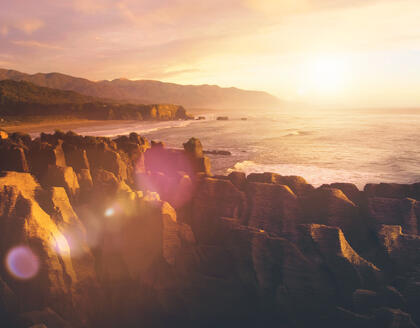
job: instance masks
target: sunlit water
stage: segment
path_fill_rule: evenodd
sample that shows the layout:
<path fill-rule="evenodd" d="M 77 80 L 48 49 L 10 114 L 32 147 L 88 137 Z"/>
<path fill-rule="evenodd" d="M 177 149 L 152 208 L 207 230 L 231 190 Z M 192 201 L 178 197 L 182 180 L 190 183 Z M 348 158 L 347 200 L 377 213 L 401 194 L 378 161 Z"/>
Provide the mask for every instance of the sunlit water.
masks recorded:
<path fill-rule="evenodd" d="M 380 114 L 376 113 L 343 113 L 339 114 L 324 113 L 310 114 L 270 114 L 249 116 L 247 121 L 239 120 L 244 114 L 232 114 L 229 121 L 216 121 L 214 115 L 207 115 L 207 120 L 201 121 L 151 122 L 127 123 L 116 126 L 91 127 L 75 129 L 78 133 L 92 135 L 102 135 L 113 136 L 136 131 L 153 140 L 163 140 L 168 147 L 182 148 L 182 143 L 192 137 L 200 138 L 206 150 L 229 150 L 233 156 L 208 155 L 212 160 L 212 171 L 216 174 L 226 174 L 232 169 L 247 172 L 275 172 L 285 175 L 301 175 L 309 182 L 315 185 L 334 182 L 353 182 L 361 188 L 368 182 L 389 182 L 410 183 L 420 181 L 420 113 L 403 114 L 393 113 Z"/>

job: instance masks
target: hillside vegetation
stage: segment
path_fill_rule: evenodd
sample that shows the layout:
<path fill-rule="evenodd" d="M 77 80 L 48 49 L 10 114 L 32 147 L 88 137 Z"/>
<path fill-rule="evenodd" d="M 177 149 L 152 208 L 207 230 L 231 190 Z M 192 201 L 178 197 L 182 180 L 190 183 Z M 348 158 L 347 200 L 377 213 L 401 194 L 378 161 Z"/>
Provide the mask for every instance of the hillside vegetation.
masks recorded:
<path fill-rule="evenodd" d="M 48 116 L 55 116 L 59 115 L 68 117 L 105 120 L 109 119 L 162 120 L 185 119 L 189 118 L 184 108 L 181 106 L 166 104 L 140 105 L 141 104 L 120 103 L 111 100 L 92 97 L 83 95 L 73 91 L 67 91 L 38 86 L 32 83 L 22 81 L 4 80 L 0 82 L 0 114 L 4 120 L 17 117 L 21 120 L 27 120 L 31 117 Z"/>

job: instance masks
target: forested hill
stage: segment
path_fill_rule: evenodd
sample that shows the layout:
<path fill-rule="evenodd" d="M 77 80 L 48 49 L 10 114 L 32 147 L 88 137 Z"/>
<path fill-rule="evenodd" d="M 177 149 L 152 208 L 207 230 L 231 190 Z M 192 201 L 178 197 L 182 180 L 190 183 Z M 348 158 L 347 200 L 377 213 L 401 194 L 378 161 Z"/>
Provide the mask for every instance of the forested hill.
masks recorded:
<path fill-rule="evenodd" d="M 32 83 L 22 81 L 2 80 L 0 83 L 0 104 L 21 104 L 26 103 L 50 105 L 65 104 L 80 104 L 96 102 L 105 102 L 104 100 L 80 94 L 76 92 L 72 91 L 61 90 L 38 86 Z"/>
<path fill-rule="evenodd" d="M 17 117 L 21 120 L 25 120 L 29 117 L 56 116 L 64 116 L 72 118 L 102 119 L 106 120 L 109 119 L 162 120 L 185 119 L 190 118 L 183 107 L 178 105 L 162 104 L 142 105 L 92 97 L 83 95 L 73 91 L 67 91 L 38 86 L 28 82 L 22 81 L 4 80 L 0 82 L 0 114 L 2 118 Z"/>

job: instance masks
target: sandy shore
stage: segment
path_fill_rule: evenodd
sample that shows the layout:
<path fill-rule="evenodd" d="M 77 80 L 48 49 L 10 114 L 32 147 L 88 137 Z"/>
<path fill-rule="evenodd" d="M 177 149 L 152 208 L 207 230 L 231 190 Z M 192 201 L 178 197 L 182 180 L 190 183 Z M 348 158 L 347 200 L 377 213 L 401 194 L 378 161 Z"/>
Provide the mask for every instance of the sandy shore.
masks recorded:
<path fill-rule="evenodd" d="M 100 126 L 119 125 L 127 123 L 132 123 L 135 121 L 125 120 L 61 120 L 56 122 L 49 121 L 37 123 L 31 123 L 13 124 L 1 126 L 2 129 L 8 132 L 22 132 L 31 134 L 34 133 L 47 132 L 51 132 L 57 129 L 67 131 L 82 127 L 96 126 Z"/>

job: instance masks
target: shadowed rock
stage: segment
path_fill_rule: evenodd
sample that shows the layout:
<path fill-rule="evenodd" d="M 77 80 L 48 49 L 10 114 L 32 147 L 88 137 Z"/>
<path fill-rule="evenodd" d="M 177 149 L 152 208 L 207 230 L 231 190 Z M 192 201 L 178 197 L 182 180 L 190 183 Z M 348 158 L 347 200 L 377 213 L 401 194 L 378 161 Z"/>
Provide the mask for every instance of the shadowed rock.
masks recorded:
<path fill-rule="evenodd" d="M 409 198 L 399 199 L 381 198 L 376 197 L 367 199 L 367 204 L 368 214 L 373 224 L 378 225 L 384 224 L 387 225 L 400 225 L 402 228 L 402 232 L 408 234 L 418 234 L 419 229 L 420 207 L 420 202 Z"/>
<path fill-rule="evenodd" d="M 283 185 L 260 183 L 248 183 L 246 191 L 248 202 L 248 225 L 275 234 L 279 234 L 293 230 L 295 225 L 301 223 L 301 214 L 297 197 L 288 186 Z"/>
<path fill-rule="evenodd" d="M 239 172 L 210 178 L 208 159 L 203 156 L 201 142 L 197 139 L 188 140 L 184 150 L 165 148 L 163 144 L 154 142 L 151 149 L 147 140 L 135 133 L 117 138 L 85 137 L 69 132 L 56 131 L 33 140 L 24 135 L 10 133 L 9 138 L 0 140 L 0 148 L 20 149 L 20 156 L 10 157 L 4 167 L 31 171 L 27 173 L 9 171 L 0 173 L 0 253 L 4 254 L 17 245 L 28 246 L 40 260 L 40 270 L 35 277 L 26 281 L 17 280 L 5 266 L 0 273 L 0 320 L 12 327 L 32 325 L 86 327 L 256 327 L 367 327 L 414 327 L 420 320 L 418 305 L 420 301 L 420 242 L 418 232 L 418 203 L 415 199 L 420 185 L 374 185 L 361 192 L 352 184 L 334 183 L 315 189 L 302 178 L 269 173 L 245 175 Z M 155 108 L 154 117 L 166 114 Z"/>

